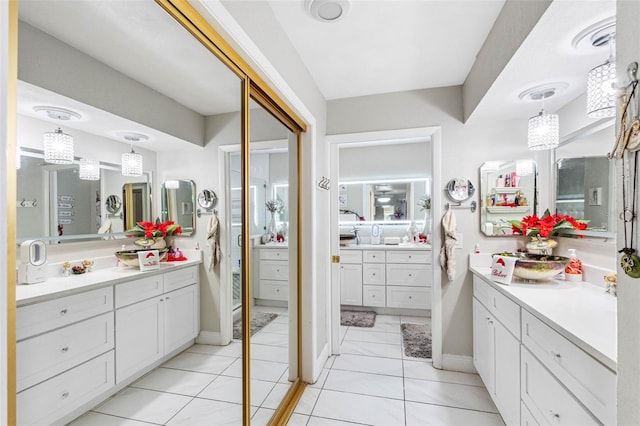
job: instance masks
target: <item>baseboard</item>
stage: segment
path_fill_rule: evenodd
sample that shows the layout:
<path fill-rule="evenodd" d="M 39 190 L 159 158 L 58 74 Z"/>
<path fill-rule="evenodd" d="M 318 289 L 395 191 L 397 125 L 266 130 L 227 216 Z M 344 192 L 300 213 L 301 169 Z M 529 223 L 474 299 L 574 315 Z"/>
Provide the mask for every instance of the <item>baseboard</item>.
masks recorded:
<path fill-rule="evenodd" d="M 468 373 L 477 373 L 477 372 L 473 363 L 473 358 L 470 356 L 464 356 L 448 354 L 442 354 L 442 369 L 445 370 L 456 371 Z"/>
<path fill-rule="evenodd" d="M 200 331 L 198 335 L 195 340 L 197 344 L 217 345 L 221 345 L 221 336 L 219 332 Z"/>

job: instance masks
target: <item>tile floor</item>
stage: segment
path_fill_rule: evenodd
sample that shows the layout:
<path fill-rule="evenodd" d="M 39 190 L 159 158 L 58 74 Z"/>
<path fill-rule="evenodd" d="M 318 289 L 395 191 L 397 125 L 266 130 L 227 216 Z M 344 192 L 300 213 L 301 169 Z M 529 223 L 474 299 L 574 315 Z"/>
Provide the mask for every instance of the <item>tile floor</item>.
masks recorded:
<path fill-rule="evenodd" d="M 403 354 L 399 322 L 422 322 L 421 318 L 378 315 L 374 328 L 341 327 L 342 354 L 328 360 L 317 383 L 308 385 L 290 420 L 289 425 L 327 426 L 358 425 L 505 425 L 477 375 L 436 370 L 428 360 L 407 357 Z M 240 343 L 234 342 L 226 347 L 195 345 L 145 376 L 73 422 L 72 426 L 99 425 L 241 425 L 241 376 Z M 286 357 L 286 312 L 280 311 L 277 318 L 253 337 L 252 344 L 253 355 L 252 370 L 252 425 L 266 425 L 288 387 Z"/>

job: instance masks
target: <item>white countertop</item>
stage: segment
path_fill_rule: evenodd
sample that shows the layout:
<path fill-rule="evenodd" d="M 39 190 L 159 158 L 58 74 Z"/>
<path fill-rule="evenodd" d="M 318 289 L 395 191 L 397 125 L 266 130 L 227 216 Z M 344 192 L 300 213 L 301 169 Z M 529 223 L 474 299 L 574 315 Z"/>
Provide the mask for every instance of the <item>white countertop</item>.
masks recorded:
<path fill-rule="evenodd" d="M 343 246 L 340 246 L 340 250 L 431 250 L 432 246 L 429 244 L 419 243 L 417 244 L 412 243 L 408 244 L 388 245 L 382 244 L 378 245 L 368 244 L 351 244 Z"/>
<path fill-rule="evenodd" d="M 258 244 L 254 246 L 253 247 L 253 248 L 266 249 L 288 249 L 288 242 L 279 242 L 281 243 L 273 242 L 268 242 L 270 243 L 262 244 Z"/>
<path fill-rule="evenodd" d="M 77 275 L 49 277 L 47 281 L 42 283 L 16 286 L 16 298 L 17 306 L 25 305 L 44 301 L 115 284 L 133 279 L 160 274 L 171 271 L 202 263 L 202 254 L 197 255 L 188 255 L 188 260 L 176 262 L 161 262 L 160 269 L 142 272 L 137 268 L 126 266 L 122 268 L 112 267 L 103 268 Z M 115 265 L 115 255 L 112 261 Z"/>
<path fill-rule="evenodd" d="M 604 292 L 603 288 L 586 282 L 572 282 L 556 280 L 545 281 L 538 284 L 499 284 L 491 280 L 489 267 L 472 267 L 471 272 L 518 304 L 613 371 L 617 369 L 617 298 Z"/>

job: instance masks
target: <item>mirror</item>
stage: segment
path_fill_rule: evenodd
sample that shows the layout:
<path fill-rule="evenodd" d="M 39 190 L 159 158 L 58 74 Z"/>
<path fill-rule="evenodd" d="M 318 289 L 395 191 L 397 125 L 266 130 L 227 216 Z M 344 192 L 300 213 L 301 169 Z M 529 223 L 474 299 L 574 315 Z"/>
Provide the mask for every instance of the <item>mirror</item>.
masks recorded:
<path fill-rule="evenodd" d="M 199 206 L 208 211 L 212 210 L 215 206 L 217 202 L 217 196 L 214 191 L 208 189 L 204 189 L 198 194 L 197 201 Z"/>
<path fill-rule="evenodd" d="M 512 227 L 508 220 L 518 220 L 525 216 L 536 214 L 537 198 L 537 168 L 534 160 L 517 160 L 515 161 L 490 161 L 483 164 L 480 169 L 480 211 L 481 231 L 487 236 L 513 236 Z"/>
<path fill-rule="evenodd" d="M 141 182 L 125 183 L 122 188 L 123 199 L 125 200 L 123 207 L 124 222 L 127 230 L 133 228 L 138 222 L 145 221 L 152 221 L 151 208 L 151 188 L 149 184 Z"/>
<path fill-rule="evenodd" d="M 406 179 L 395 179 L 348 182 L 340 182 L 339 191 L 340 224 L 351 222 L 386 222 L 395 223 L 421 219 L 420 210 L 417 204 L 421 197 L 428 193 L 429 178 L 408 178 Z"/>
<path fill-rule="evenodd" d="M 125 225 L 123 221 L 124 210 L 135 212 L 134 219 L 145 220 L 152 220 L 151 200 L 151 172 L 146 172 L 139 178 L 123 177 L 119 165 L 100 162 L 100 180 L 79 180 L 79 157 L 70 165 L 56 165 L 43 162 L 43 151 L 24 147 L 21 150 L 20 167 L 17 171 L 17 197 L 19 198 L 16 230 L 18 243 L 30 239 L 39 239 L 53 244 L 102 237 L 107 233 L 114 237 L 124 238 Z M 126 184 L 136 185 L 131 187 L 131 198 L 126 198 Z M 127 203 L 137 203 L 137 207 Z"/>
<path fill-rule="evenodd" d="M 562 142 L 560 147 L 555 150 L 555 171 L 554 190 L 555 212 L 561 214 L 572 216 L 577 219 L 589 220 L 587 231 L 592 236 L 612 237 L 615 230 L 615 198 L 616 194 L 615 163 L 604 155 L 603 149 L 606 149 L 615 136 L 613 126 L 609 125 L 597 131 L 590 131 L 586 129 L 577 133 L 577 137 Z"/>
<path fill-rule="evenodd" d="M 172 180 L 164 182 L 161 188 L 161 210 L 162 222 L 170 220 L 182 227 L 182 235 L 189 236 L 193 234 L 195 227 L 195 211 L 194 207 L 195 193 L 195 183 L 190 180 Z"/>
<path fill-rule="evenodd" d="M 475 189 L 472 183 L 469 179 L 463 177 L 459 177 L 450 180 L 446 186 L 446 191 L 448 196 L 452 201 L 457 202 L 462 202 L 467 200 L 472 197 L 475 192 Z"/>

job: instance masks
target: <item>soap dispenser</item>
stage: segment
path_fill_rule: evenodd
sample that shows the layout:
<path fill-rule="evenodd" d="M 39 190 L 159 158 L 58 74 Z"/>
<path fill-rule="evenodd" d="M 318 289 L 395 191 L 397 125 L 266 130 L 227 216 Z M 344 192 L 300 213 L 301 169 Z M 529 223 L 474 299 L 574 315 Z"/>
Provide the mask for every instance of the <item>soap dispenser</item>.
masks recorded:
<path fill-rule="evenodd" d="M 569 249 L 569 261 L 565 268 L 565 280 L 568 281 L 579 282 L 583 280 L 583 268 L 582 261 L 577 257 L 575 249 Z"/>

